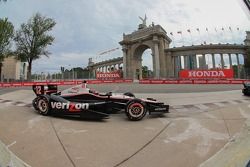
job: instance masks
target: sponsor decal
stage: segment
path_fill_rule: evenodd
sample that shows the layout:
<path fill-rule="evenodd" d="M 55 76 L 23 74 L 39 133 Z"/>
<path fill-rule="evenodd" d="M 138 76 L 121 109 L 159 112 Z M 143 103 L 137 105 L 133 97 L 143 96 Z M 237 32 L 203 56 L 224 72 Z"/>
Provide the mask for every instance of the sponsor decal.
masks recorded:
<path fill-rule="evenodd" d="M 96 79 L 112 79 L 121 78 L 120 72 L 119 71 L 115 71 L 113 72 L 105 72 L 107 73 L 101 72 L 97 72 L 96 75 Z"/>
<path fill-rule="evenodd" d="M 233 69 L 225 69 L 221 70 L 181 70 L 180 73 L 180 78 L 233 78 Z"/>
<path fill-rule="evenodd" d="M 165 108 L 156 108 L 155 111 L 164 111 L 168 109 Z"/>
<path fill-rule="evenodd" d="M 89 103 L 69 103 L 55 102 L 51 102 L 51 105 L 52 109 L 56 109 L 69 110 L 69 112 L 78 112 L 82 110 L 88 110 L 89 108 Z"/>

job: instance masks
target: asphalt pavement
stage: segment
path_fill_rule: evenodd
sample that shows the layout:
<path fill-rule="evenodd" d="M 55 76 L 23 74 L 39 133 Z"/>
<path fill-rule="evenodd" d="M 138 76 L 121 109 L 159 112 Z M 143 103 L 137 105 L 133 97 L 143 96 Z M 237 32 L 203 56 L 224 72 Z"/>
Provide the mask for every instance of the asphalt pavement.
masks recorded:
<path fill-rule="evenodd" d="M 80 167 L 83 166 L 89 167 L 101 166 L 126 167 L 177 166 L 186 166 L 190 167 L 203 165 L 212 159 L 222 149 L 229 143 L 237 142 L 236 137 L 244 128 L 249 115 L 249 98 L 241 95 L 240 85 L 224 86 L 224 91 L 217 91 L 216 85 L 196 86 L 198 85 L 166 85 L 162 86 L 158 85 L 119 84 L 111 85 L 90 85 L 101 91 L 118 90 L 115 92 L 123 92 L 128 89 L 139 97 L 153 97 L 171 105 L 170 113 L 160 116 L 146 116 L 142 121 L 134 122 L 129 121 L 124 114 L 120 114 L 112 115 L 110 119 L 103 121 L 92 121 L 73 118 L 63 117 L 42 116 L 35 112 L 33 108 L 23 104 L 30 104 L 32 100 L 35 96 L 30 88 L 20 89 L 11 89 L 5 90 L 5 94 L 0 95 L 0 140 L 7 145 L 9 149 L 28 164 L 35 167 L 44 166 Z M 185 92 L 198 88 L 200 90 L 212 89 L 214 91 L 188 93 Z M 148 88 L 156 92 L 146 93 L 138 93 Z M 162 93 L 163 87 L 165 91 L 175 91 L 175 93 Z M 242 164 L 246 163 L 247 159 L 241 158 Z M 246 144 L 240 149 L 247 148 L 250 144 Z"/>
<path fill-rule="evenodd" d="M 168 166 L 177 167 L 182 166 L 193 167 L 201 165 L 206 166 L 215 166 L 220 163 L 215 160 L 231 160 L 233 153 L 243 152 L 238 158 L 227 162 L 246 164 L 250 146 L 246 139 L 248 130 L 246 127 L 250 113 L 249 97 L 242 96 L 240 89 L 242 85 L 217 85 L 217 86 L 226 91 L 216 91 L 216 85 L 177 85 L 168 85 L 162 86 L 156 85 L 120 84 L 108 85 L 89 85 L 100 91 L 106 92 L 111 89 L 115 89 L 120 92 L 130 91 L 136 93 L 136 96 L 144 98 L 149 96 L 163 101 L 171 106 L 170 113 L 163 116 L 146 116 L 142 121 L 134 122 L 129 121 L 124 114 L 116 114 L 111 116 L 110 119 L 103 121 L 93 121 L 64 117 L 41 116 L 25 103 L 30 104 L 34 96 L 33 91 L 20 89 L 12 91 L 5 90 L 5 94 L 0 95 L 0 139 L 10 150 L 27 163 L 32 166 L 41 167 L 47 166 L 78 167 L 84 166 L 123 167 L 149 167 L 153 166 L 162 167 Z M 232 143 L 236 143 L 237 146 L 240 145 L 238 152 L 232 152 L 223 151 Z M 197 90 L 203 90 L 208 92 L 185 93 L 190 89 Z M 147 87 L 155 92 L 147 93 Z M 240 136 L 246 143 L 241 143 Z M 224 159 L 219 157 L 224 155 Z M 169 93 L 163 93 L 163 90 Z"/>

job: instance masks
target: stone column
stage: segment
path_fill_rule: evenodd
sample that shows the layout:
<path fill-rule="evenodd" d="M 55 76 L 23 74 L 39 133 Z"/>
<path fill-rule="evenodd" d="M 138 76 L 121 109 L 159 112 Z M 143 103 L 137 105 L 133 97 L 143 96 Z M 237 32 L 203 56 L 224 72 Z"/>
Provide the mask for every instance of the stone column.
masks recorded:
<path fill-rule="evenodd" d="M 202 69 L 206 69 L 206 61 L 205 54 L 203 54 L 202 57 Z"/>
<path fill-rule="evenodd" d="M 229 66 L 231 70 L 232 67 L 232 59 L 231 54 L 228 54 L 229 58 Z"/>
<path fill-rule="evenodd" d="M 236 54 L 237 64 L 237 69 L 238 67 L 237 72 L 238 70 L 237 74 L 237 77 L 240 78 L 240 65 L 239 58 L 239 54 Z"/>
<path fill-rule="evenodd" d="M 212 68 L 215 69 L 216 68 L 215 61 L 215 56 L 216 55 L 212 54 Z"/>
<path fill-rule="evenodd" d="M 221 60 L 221 67 L 223 70 L 225 65 L 224 61 L 223 54 L 220 54 Z"/>
<path fill-rule="evenodd" d="M 152 53 L 152 57 L 153 61 L 152 59 L 153 65 L 153 76 L 157 75 L 156 74 L 156 66 L 155 57 L 154 53 Z"/>
<path fill-rule="evenodd" d="M 180 56 L 176 56 L 174 60 L 175 60 L 175 76 L 176 78 L 179 77 L 179 72 L 181 68 L 181 57 Z"/>
<path fill-rule="evenodd" d="M 189 68 L 189 56 L 185 55 L 184 58 L 184 69 L 188 70 Z"/>
<path fill-rule="evenodd" d="M 126 69 L 127 65 L 126 67 L 127 61 L 127 48 L 124 44 L 122 47 L 123 55 L 123 78 L 127 78 L 127 67 Z"/>
<path fill-rule="evenodd" d="M 155 78 L 159 79 L 160 77 L 160 65 L 159 50 L 159 45 L 158 47 L 159 41 L 157 36 L 155 36 L 153 37 L 154 47 L 154 51 L 155 65 L 155 71 L 156 69 L 155 74 Z"/>
<path fill-rule="evenodd" d="M 197 59 L 196 55 L 192 55 L 192 69 L 197 69 Z"/>

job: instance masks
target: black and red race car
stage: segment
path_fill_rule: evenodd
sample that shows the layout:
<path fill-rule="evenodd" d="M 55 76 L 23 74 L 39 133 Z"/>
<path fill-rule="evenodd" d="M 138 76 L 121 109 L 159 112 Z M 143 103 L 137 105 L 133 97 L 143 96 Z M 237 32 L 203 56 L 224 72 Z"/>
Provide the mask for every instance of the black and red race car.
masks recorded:
<path fill-rule="evenodd" d="M 250 96 L 250 82 L 247 82 L 243 84 L 244 88 L 242 89 L 242 93 L 247 96 Z"/>
<path fill-rule="evenodd" d="M 33 106 L 40 114 L 44 115 L 48 115 L 54 113 L 62 114 L 67 115 L 80 115 L 81 117 L 93 119 L 103 119 L 108 118 L 111 113 L 120 112 L 125 112 L 129 120 L 137 121 L 142 119 L 147 113 L 151 114 L 156 113 L 165 113 L 169 112 L 169 106 L 152 98 L 143 99 L 137 98 L 133 94 L 129 92 L 122 94 L 118 94 L 110 92 L 106 93 L 100 93 L 94 90 L 87 87 L 86 83 L 82 83 L 84 84 L 78 85 L 60 92 L 58 90 L 56 85 L 34 85 L 33 90 L 37 96 L 33 101 Z"/>

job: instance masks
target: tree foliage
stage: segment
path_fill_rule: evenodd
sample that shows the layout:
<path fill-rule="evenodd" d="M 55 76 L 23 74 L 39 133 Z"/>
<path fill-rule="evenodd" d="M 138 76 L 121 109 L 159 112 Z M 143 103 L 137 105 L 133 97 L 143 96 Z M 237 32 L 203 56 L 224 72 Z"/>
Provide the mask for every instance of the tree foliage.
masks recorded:
<path fill-rule="evenodd" d="M 54 37 L 47 33 L 52 30 L 55 25 L 56 24 L 54 20 L 50 18 L 47 18 L 38 13 L 37 13 L 30 19 L 29 19 L 27 23 L 23 23 L 20 28 L 16 33 L 15 39 L 16 43 L 16 55 L 18 59 L 24 61 L 28 62 L 29 66 L 28 67 L 28 81 L 29 79 L 30 81 L 31 77 L 32 64 L 34 60 L 38 59 L 42 56 L 47 56 L 51 53 L 47 50 L 47 46 L 52 44 L 54 40 Z"/>
<path fill-rule="evenodd" d="M 2 63 L 4 59 L 8 54 L 10 52 L 11 44 L 11 40 L 13 36 L 14 32 L 14 27 L 12 23 L 8 21 L 7 17 L 2 19 L 0 19 L 0 80 L 1 82 L 2 70 Z"/>

